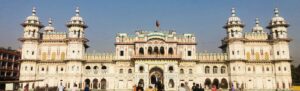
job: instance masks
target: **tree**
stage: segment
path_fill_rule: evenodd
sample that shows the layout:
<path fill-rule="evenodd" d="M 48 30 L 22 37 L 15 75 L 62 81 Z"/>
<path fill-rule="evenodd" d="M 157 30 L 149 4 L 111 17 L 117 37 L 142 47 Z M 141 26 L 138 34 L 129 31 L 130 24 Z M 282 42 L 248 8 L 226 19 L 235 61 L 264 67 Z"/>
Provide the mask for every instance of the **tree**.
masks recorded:
<path fill-rule="evenodd" d="M 300 64 L 296 67 L 293 65 L 291 65 L 291 71 L 292 79 L 293 83 L 292 81 L 293 85 L 300 85 Z"/>

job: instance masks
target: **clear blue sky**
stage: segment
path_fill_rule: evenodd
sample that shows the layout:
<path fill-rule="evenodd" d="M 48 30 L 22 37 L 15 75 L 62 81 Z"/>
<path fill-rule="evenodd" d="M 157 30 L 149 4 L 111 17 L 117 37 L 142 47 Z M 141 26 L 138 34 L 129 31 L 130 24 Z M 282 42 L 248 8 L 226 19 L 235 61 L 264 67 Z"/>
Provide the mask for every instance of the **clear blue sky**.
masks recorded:
<path fill-rule="evenodd" d="M 300 0 L 92 0 L 35 0 L 3 0 L 0 4 L 0 46 L 5 47 L 11 46 L 15 49 L 20 48 L 21 45 L 17 38 L 21 37 L 23 31 L 20 25 L 25 19 L 27 16 L 31 15 L 31 10 L 34 5 L 37 9 L 37 14 L 44 25 L 46 25 L 49 17 L 53 18 L 54 25 L 58 31 L 68 31 L 64 24 L 76 13 L 74 13 L 76 5 L 80 7 L 80 13 L 89 27 L 86 31 L 87 38 L 91 41 L 87 44 L 91 46 L 89 50 L 90 52 L 94 50 L 97 52 L 112 52 L 114 49 L 115 33 L 122 32 L 133 33 L 137 28 L 148 29 L 154 29 L 155 20 L 160 20 L 161 28 L 166 29 L 174 29 L 179 33 L 193 33 L 197 36 L 198 44 L 198 52 L 204 51 L 213 52 L 221 52 L 218 47 L 221 43 L 220 41 L 225 35 L 225 31 L 222 27 L 230 15 L 230 8 L 235 7 L 238 15 L 246 25 L 244 32 L 249 32 L 254 24 L 255 17 L 260 17 L 261 25 L 265 27 L 268 23 L 273 15 L 273 8 L 278 7 L 280 11 L 280 15 L 284 17 L 290 24 L 289 31 L 289 36 L 294 39 L 290 44 L 291 54 L 295 63 L 299 64 L 300 54 L 300 30 Z M 270 32 L 266 28 L 265 31 Z"/>

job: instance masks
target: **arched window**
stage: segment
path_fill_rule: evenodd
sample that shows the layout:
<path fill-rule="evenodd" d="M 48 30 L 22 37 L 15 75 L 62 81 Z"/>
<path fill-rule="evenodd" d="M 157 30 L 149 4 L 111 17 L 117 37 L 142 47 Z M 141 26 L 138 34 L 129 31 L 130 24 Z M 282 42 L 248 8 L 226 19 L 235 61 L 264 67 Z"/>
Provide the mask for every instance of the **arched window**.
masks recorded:
<path fill-rule="evenodd" d="M 193 73 L 191 68 L 190 70 L 189 68 L 189 74 L 192 74 Z"/>
<path fill-rule="evenodd" d="M 169 68 L 168 68 L 170 73 L 172 73 L 174 69 L 173 66 L 169 66 Z"/>
<path fill-rule="evenodd" d="M 170 47 L 168 50 L 168 54 L 173 55 L 174 53 L 173 52 L 173 48 Z"/>
<path fill-rule="evenodd" d="M 160 47 L 160 54 L 164 54 L 165 52 L 164 51 L 164 47 Z"/>
<path fill-rule="evenodd" d="M 284 69 L 285 72 L 287 70 L 285 66 Z"/>
<path fill-rule="evenodd" d="M 221 72 L 222 74 L 226 73 L 226 67 L 224 66 L 221 67 Z"/>
<path fill-rule="evenodd" d="M 251 71 L 251 69 L 252 68 L 248 67 L 248 71 Z"/>
<path fill-rule="evenodd" d="M 281 71 L 281 69 L 282 68 L 278 67 L 278 71 Z"/>
<path fill-rule="evenodd" d="M 150 54 L 151 56 L 152 52 L 152 47 L 148 47 L 148 54 Z"/>
<path fill-rule="evenodd" d="M 42 66 L 42 71 L 44 71 L 44 68 Z"/>
<path fill-rule="evenodd" d="M 184 70 L 182 69 L 180 69 L 180 74 L 184 74 Z"/>
<path fill-rule="evenodd" d="M 128 69 L 128 73 L 131 74 L 132 73 L 132 69 Z"/>
<path fill-rule="evenodd" d="M 233 67 L 233 71 L 235 71 L 235 67 Z"/>
<path fill-rule="evenodd" d="M 140 73 L 143 73 L 144 72 L 144 68 L 145 67 L 141 66 L 139 68 Z"/>
<path fill-rule="evenodd" d="M 94 66 L 93 69 L 96 70 L 98 69 L 98 66 Z"/>
<path fill-rule="evenodd" d="M 192 51 L 188 51 L 187 54 L 189 56 L 193 55 L 192 54 Z"/>
<path fill-rule="evenodd" d="M 25 71 L 27 71 L 27 66 L 25 66 Z"/>
<path fill-rule="evenodd" d="M 107 67 L 105 66 L 103 66 L 101 67 L 102 73 L 106 73 L 107 71 Z"/>
<path fill-rule="evenodd" d="M 213 69 L 213 73 L 216 74 L 217 72 L 217 68 L 218 70 L 217 66 L 214 66 Z"/>
<path fill-rule="evenodd" d="M 123 69 L 120 69 L 119 72 L 121 75 L 123 73 Z"/>
<path fill-rule="evenodd" d="M 101 68 L 102 70 L 106 70 L 108 68 L 106 66 L 102 66 Z"/>
<path fill-rule="evenodd" d="M 84 69 L 89 70 L 92 68 L 90 66 L 85 66 L 87 67 Z"/>
<path fill-rule="evenodd" d="M 124 51 L 122 51 L 124 50 L 120 51 L 120 56 L 124 56 Z"/>
<path fill-rule="evenodd" d="M 141 48 L 139 48 L 139 53 L 140 55 L 144 55 L 144 50 L 141 46 Z"/>
<path fill-rule="evenodd" d="M 207 74 L 211 73 L 209 72 L 210 70 L 209 71 L 210 67 L 208 66 L 207 66 L 205 68 L 205 73 Z"/>

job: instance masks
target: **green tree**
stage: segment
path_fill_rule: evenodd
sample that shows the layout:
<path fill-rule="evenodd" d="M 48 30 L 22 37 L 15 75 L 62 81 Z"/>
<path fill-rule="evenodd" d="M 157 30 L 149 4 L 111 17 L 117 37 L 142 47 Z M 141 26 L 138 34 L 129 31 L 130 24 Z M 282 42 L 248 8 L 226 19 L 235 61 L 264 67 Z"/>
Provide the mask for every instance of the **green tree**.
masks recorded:
<path fill-rule="evenodd" d="M 291 73 L 292 77 L 293 85 L 300 85 L 300 64 L 296 67 L 293 65 L 291 65 Z"/>

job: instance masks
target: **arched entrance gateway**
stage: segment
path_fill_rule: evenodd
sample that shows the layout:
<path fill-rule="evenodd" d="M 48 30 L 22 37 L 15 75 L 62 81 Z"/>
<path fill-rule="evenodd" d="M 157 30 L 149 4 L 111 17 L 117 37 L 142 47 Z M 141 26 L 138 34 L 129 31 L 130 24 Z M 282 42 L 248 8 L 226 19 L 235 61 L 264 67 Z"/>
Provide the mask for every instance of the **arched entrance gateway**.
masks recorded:
<path fill-rule="evenodd" d="M 156 88 L 162 88 L 164 80 L 163 71 L 162 69 L 158 67 L 155 67 L 151 69 L 149 73 L 149 75 L 150 79 L 149 77 L 150 84 L 149 82 L 150 86 L 154 86 Z"/>

